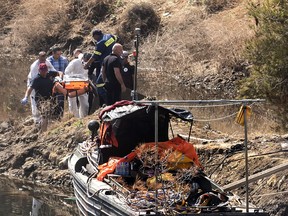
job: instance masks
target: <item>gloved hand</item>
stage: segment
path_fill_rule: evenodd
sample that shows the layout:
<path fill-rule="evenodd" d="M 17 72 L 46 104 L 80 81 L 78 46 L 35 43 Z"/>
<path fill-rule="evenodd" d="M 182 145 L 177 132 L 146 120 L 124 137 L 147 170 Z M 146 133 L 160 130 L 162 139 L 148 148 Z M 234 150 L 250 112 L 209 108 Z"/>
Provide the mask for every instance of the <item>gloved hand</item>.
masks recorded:
<path fill-rule="evenodd" d="M 61 77 L 57 76 L 56 76 L 53 81 L 53 83 L 60 82 L 61 84 L 62 80 Z"/>
<path fill-rule="evenodd" d="M 29 98 L 25 97 L 21 100 L 21 104 L 24 105 L 26 105 L 28 103 L 28 99 Z"/>

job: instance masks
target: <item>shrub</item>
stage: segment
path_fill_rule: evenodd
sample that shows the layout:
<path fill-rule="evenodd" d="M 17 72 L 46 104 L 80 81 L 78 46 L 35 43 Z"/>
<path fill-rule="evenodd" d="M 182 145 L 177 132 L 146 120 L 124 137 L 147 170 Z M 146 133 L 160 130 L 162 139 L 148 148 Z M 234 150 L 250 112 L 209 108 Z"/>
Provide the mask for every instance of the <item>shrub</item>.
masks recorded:
<path fill-rule="evenodd" d="M 129 44 L 133 38 L 135 34 L 135 28 L 140 28 L 141 30 L 141 36 L 146 37 L 150 34 L 157 31 L 159 27 L 160 23 L 160 18 L 154 10 L 152 5 L 151 5 L 147 3 L 140 3 L 136 5 L 134 5 L 126 10 L 123 18 L 123 22 L 121 23 L 119 28 L 116 31 L 121 40 L 122 43 L 129 47 Z"/>
<path fill-rule="evenodd" d="M 288 78 L 287 74 L 288 70 L 288 38 L 287 36 L 288 24 L 287 20 L 288 16 L 288 4 L 286 1 L 278 0 L 265 0 L 262 4 L 257 6 L 251 3 L 249 9 L 250 13 L 255 19 L 257 25 L 255 38 L 249 41 L 247 45 L 247 57 L 252 65 L 250 72 L 251 72 L 251 76 L 242 82 L 240 94 L 244 97 L 261 97 L 265 98 L 273 104 L 273 106 L 278 113 L 283 126 L 287 128 L 287 123 L 288 117 L 286 114 L 288 110 L 287 106 L 288 98 Z"/>
<path fill-rule="evenodd" d="M 88 21 L 93 24 L 99 23 L 100 22 L 104 20 L 106 16 L 112 12 L 111 9 L 112 9 L 111 4 L 114 2 L 111 0 L 103 0 L 99 1 L 91 0 L 70 0 L 70 4 L 68 13 L 69 19 L 73 20 L 74 19 L 81 19 L 84 21 Z"/>
<path fill-rule="evenodd" d="M 222 10 L 226 7 L 233 5 L 236 1 L 234 0 L 190 0 L 190 3 L 200 6 L 204 6 L 207 12 L 210 13 L 215 13 Z"/>

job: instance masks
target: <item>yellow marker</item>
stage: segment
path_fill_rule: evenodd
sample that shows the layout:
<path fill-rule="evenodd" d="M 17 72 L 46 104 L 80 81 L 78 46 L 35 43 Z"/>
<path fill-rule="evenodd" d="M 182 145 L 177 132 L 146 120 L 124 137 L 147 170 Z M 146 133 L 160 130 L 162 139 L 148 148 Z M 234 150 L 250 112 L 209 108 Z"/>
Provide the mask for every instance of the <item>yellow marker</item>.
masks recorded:
<path fill-rule="evenodd" d="M 108 47 L 109 46 L 115 41 L 114 38 L 111 37 L 110 39 L 105 42 L 105 46 Z"/>
<path fill-rule="evenodd" d="M 235 122 L 243 126 L 244 126 L 244 105 L 242 105 L 236 117 Z M 252 111 L 250 106 L 245 106 L 246 108 L 246 117 L 247 117 L 246 119 L 248 120 L 250 118 Z"/>
<path fill-rule="evenodd" d="M 105 85 L 105 83 L 99 83 L 101 84 L 96 84 L 96 87 L 100 88 L 98 87 L 104 87 Z"/>
<path fill-rule="evenodd" d="M 102 53 L 98 51 L 94 51 L 94 54 L 99 55 L 99 56 L 103 54 Z"/>

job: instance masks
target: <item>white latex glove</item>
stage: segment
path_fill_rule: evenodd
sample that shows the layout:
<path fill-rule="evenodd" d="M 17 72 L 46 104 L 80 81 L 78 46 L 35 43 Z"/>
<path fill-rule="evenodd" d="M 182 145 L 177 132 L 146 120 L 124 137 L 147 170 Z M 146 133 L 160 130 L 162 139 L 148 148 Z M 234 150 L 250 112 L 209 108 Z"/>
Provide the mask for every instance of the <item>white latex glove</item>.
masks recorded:
<path fill-rule="evenodd" d="M 54 78 L 54 83 L 59 82 L 61 83 L 62 81 L 61 77 L 57 76 Z"/>
<path fill-rule="evenodd" d="M 21 104 L 24 105 L 26 105 L 28 103 L 28 99 L 29 98 L 25 97 L 21 100 Z"/>

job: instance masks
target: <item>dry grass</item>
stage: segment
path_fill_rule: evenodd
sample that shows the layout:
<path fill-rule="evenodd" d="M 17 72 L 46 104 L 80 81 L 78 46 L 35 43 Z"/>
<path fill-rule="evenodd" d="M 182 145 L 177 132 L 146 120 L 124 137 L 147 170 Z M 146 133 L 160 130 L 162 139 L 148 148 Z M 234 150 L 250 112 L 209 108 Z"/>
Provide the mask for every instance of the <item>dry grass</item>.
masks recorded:
<path fill-rule="evenodd" d="M 51 40 L 53 41 L 61 36 L 64 32 L 65 28 L 69 28 L 66 14 L 68 7 L 68 1 L 63 1 L 51 0 L 47 5 L 47 1 L 43 0 L 39 1 L 32 0 L 22 1 L 15 15 L 16 18 L 11 26 L 12 28 L 12 42 L 16 46 L 29 49 L 30 51 L 36 49 L 36 50 L 47 49 L 48 41 Z"/>
<path fill-rule="evenodd" d="M 102 21 L 106 18 L 107 14 L 113 13 L 112 6 L 113 0 L 102 0 L 96 2 L 92 0 L 83 1 L 85 0 L 66 0 L 62 1 L 52 0 L 47 5 L 47 1 L 41 0 L 38 1 L 34 0 L 27 0 L 22 2 L 15 13 L 13 23 L 9 26 L 12 28 L 11 35 L 11 42 L 14 46 L 31 53 L 36 53 L 41 50 L 47 50 L 55 44 L 59 44 L 68 48 L 73 41 L 67 41 L 71 35 L 76 34 L 83 36 L 89 34 L 94 25 Z"/>
<path fill-rule="evenodd" d="M 6 25 L 8 21 L 12 19 L 16 11 L 17 11 L 18 5 L 20 1 L 18 0 L 13 1 L 7 0 L 0 0 L 1 7 L 0 8 L 0 27 L 1 29 Z"/>
<path fill-rule="evenodd" d="M 171 98 L 176 97 L 179 99 L 197 99 L 210 98 L 220 94 L 216 92 L 212 95 L 202 89 L 197 87 L 197 82 L 201 83 L 207 75 L 214 75 L 214 80 L 219 76 L 226 76 L 222 70 L 225 68 L 230 74 L 234 65 L 239 65 L 243 60 L 241 56 L 244 48 L 244 42 L 254 34 L 249 27 L 250 21 L 246 14 L 246 8 L 244 3 L 238 6 L 215 15 L 209 15 L 202 7 L 198 7 L 186 5 L 182 10 L 176 11 L 169 16 L 162 18 L 162 22 L 166 24 L 164 28 L 155 35 L 149 37 L 141 44 L 140 51 L 140 68 L 144 68 L 139 74 L 141 80 L 144 84 L 142 88 L 139 82 L 141 88 L 150 91 L 146 93 L 150 96 L 167 97 Z M 196 81 L 197 77 L 202 78 Z M 161 88 L 158 87 L 161 83 Z"/>

